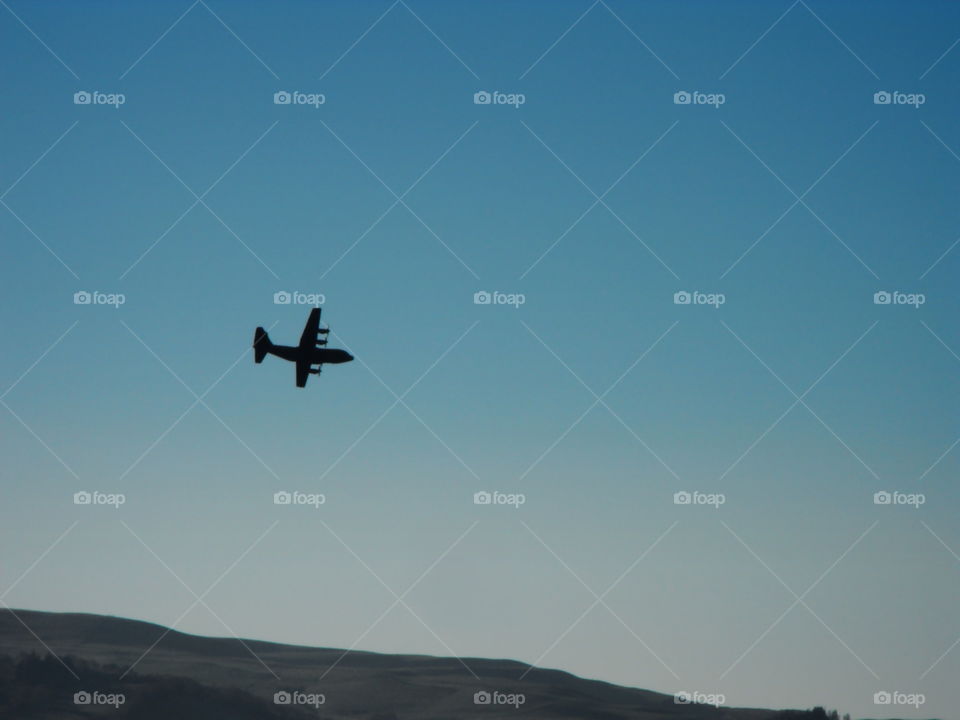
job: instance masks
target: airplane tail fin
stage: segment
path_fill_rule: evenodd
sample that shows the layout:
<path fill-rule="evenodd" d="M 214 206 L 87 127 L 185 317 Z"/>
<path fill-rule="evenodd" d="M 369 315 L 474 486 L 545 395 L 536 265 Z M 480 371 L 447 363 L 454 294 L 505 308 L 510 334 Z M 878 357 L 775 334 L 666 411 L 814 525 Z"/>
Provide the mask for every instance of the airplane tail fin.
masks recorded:
<path fill-rule="evenodd" d="M 255 353 L 255 363 L 261 363 L 268 352 L 272 344 L 265 329 L 261 327 L 257 327 L 255 333 L 254 341 L 253 345 Z"/>

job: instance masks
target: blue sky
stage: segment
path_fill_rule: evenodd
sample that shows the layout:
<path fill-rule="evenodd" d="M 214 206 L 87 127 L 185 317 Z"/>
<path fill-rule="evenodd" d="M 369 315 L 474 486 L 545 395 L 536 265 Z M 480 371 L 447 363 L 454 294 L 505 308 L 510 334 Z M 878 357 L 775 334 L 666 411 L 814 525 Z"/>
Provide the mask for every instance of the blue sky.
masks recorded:
<path fill-rule="evenodd" d="M 374 650 L 514 658 L 638 687 L 723 693 L 730 704 L 788 707 L 822 704 L 863 716 L 932 717 L 956 707 L 958 571 L 958 313 L 960 137 L 957 132 L 960 11 L 949 3 L 441 3 L 159 3 L 147 5 L 12 2 L 0 15 L 0 81 L 8 101 L 0 119 L 0 237 L 3 245 L 2 482 L 3 601 L 13 607 L 110 613 L 172 624 L 185 631 Z M 320 292 L 337 342 L 358 357 L 295 389 L 292 367 L 274 358 L 254 366 L 249 348 L 254 326 L 268 326 L 275 342 L 296 342 L 308 308 L 273 304 L 274 292 Z M 925 693 L 924 707 L 877 708 L 872 695 L 881 690 Z M 322 508 L 275 506 L 277 490 L 324 493 Z M 79 490 L 125 494 L 120 509 L 73 505 Z M 525 494 L 520 508 L 474 505 L 479 490 Z M 922 507 L 874 505 L 877 490 L 924 494 Z M 677 491 L 724 494 L 722 507 L 675 505 Z M 73 304 L 77 291 L 124 294 L 121 307 Z M 320 107 L 273 104 L 277 91 L 324 94 Z M 474 304 L 477 291 L 523 294 L 521 307 Z M 74 104 L 77 91 L 124 94 L 122 106 Z M 674 304 L 680 291 L 723 294 L 722 306 Z M 524 94 L 521 106 L 473 103 L 478 91 Z M 679 91 L 723 95 L 723 105 L 675 104 Z M 923 95 L 923 105 L 874 103 L 881 91 Z M 923 295 L 923 305 L 874 303 L 883 291 Z M 200 595 L 226 571 L 199 606 L 184 585 Z"/>

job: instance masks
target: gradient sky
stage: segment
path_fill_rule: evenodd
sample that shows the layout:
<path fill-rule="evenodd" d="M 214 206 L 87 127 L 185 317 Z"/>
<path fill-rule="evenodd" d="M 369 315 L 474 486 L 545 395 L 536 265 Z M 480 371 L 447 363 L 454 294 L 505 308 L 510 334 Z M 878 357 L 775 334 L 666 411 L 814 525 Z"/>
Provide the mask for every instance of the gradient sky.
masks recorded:
<path fill-rule="evenodd" d="M 115 614 L 158 622 L 189 632 L 382 651 L 513 658 L 646 689 L 722 692 L 730 704 L 785 707 L 824 705 L 861 716 L 944 717 L 958 706 L 960 551 L 957 438 L 960 434 L 959 157 L 960 7 L 951 3 L 445 2 L 226 3 L 11 3 L 0 10 L 0 175 L 4 352 L 0 360 L 0 520 L 2 601 L 11 607 Z M 249 348 L 255 325 L 270 327 L 274 342 L 297 342 L 308 309 L 272 303 L 279 290 L 323 293 L 336 342 L 358 357 L 295 389 L 293 367 L 273 357 L 256 367 Z M 273 505 L 275 490 L 323 492 L 328 502 L 319 509 Z M 78 489 L 125 493 L 121 509 L 73 505 Z M 473 505 L 478 490 L 525 493 L 521 509 Z M 921 709 L 873 705 L 879 690 L 925 693 Z M 722 508 L 674 505 L 680 490 L 724 493 Z M 924 493 L 921 508 L 874 505 L 879 490 Z M 873 304 L 877 290 L 925 294 L 922 308 Z M 479 290 L 525 294 L 522 308 L 473 304 Z M 720 108 L 673 104 L 679 90 L 725 94 Z M 121 308 L 73 304 L 80 290 L 125 294 Z M 725 294 L 723 307 L 674 305 L 680 290 Z M 523 107 L 473 104 L 479 90 L 525 94 Z M 274 105 L 279 90 L 325 94 L 320 107 Z M 72 103 L 80 90 L 125 94 L 120 108 Z M 873 104 L 882 90 L 925 94 L 922 107 Z"/>

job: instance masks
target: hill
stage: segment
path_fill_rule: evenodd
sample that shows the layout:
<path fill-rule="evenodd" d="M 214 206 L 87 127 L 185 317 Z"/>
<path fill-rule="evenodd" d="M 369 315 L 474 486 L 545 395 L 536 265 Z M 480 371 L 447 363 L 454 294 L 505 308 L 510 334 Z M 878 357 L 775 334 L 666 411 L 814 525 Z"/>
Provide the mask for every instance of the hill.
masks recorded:
<path fill-rule="evenodd" d="M 530 666 L 511 660 L 464 658 L 479 678 L 475 678 L 458 659 L 418 655 L 399 655 L 286 645 L 260 641 L 194 636 L 150 623 L 102 615 L 2 609 L 0 613 L 0 717 L 45 720 L 103 717 L 146 719 L 176 717 L 180 720 L 217 717 L 257 720 L 310 717 L 362 720 L 437 720 L 453 718 L 537 718 L 541 720 L 814 720 L 827 717 L 820 711 L 778 711 L 676 703 L 671 695 L 584 679 L 562 671 L 534 668 L 521 681 L 520 677 Z M 75 704 L 76 692 L 100 693 L 99 699 L 124 696 L 123 704 Z M 276 693 L 292 702 L 277 705 Z M 124 674 L 135 663 L 135 672 Z"/>

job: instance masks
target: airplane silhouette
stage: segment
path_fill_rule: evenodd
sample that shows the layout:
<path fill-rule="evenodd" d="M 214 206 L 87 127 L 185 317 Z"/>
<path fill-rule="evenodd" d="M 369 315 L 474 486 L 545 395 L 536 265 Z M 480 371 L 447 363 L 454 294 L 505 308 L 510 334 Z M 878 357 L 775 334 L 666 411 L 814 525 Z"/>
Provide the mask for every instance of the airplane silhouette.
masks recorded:
<path fill-rule="evenodd" d="M 305 387 L 309 374 L 320 374 L 323 363 L 333 363 L 337 364 L 351 361 L 355 358 L 343 349 L 326 349 L 329 328 L 319 328 L 321 308 L 313 308 L 310 313 L 299 342 L 297 346 L 276 345 L 271 342 L 264 327 L 256 327 L 254 341 L 255 363 L 260 364 L 268 353 L 286 360 L 296 363 L 296 387 Z"/>

